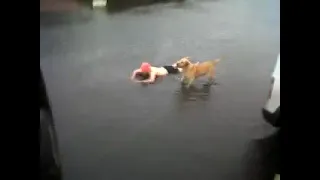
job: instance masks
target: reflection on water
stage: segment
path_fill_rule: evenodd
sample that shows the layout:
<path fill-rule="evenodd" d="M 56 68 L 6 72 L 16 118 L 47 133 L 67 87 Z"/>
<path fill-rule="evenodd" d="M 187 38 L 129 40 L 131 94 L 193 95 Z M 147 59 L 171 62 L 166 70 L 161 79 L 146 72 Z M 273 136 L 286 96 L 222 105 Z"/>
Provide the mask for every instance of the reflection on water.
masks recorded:
<path fill-rule="evenodd" d="M 53 26 L 67 24 L 73 24 L 81 22 L 86 23 L 92 20 L 93 0 L 61 0 L 57 1 L 53 0 L 40 0 L 40 26 Z M 105 9 L 108 14 L 113 14 L 118 12 L 122 12 L 131 8 L 145 6 L 160 3 L 176 2 L 175 6 L 176 5 L 181 6 L 183 5 L 185 0 L 137 0 L 133 1 L 121 0 L 107 0 L 107 3 L 106 7 L 101 7 L 97 9 Z M 146 9 L 139 9 L 135 10 L 135 13 L 146 14 L 150 13 L 155 10 L 149 7 Z M 157 6 L 153 8 L 158 8 Z"/>
<path fill-rule="evenodd" d="M 180 88 L 176 91 L 176 95 L 183 101 L 190 101 L 203 100 L 207 100 L 209 99 L 213 89 L 211 85 L 205 84 L 200 87 L 196 85 L 192 85 L 188 88 L 185 86 L 181 84 Z"/>
<path fill-rule="evenodd" d="M 272 180 L 275 174 L 278 173 L 280 174 L 280 131 L 277 132 L 267 137 L 258 140 L 254 140 L 249 143 L 246 153 L 244 155 L 244 160 L 246 176 L 248 180 Z"/>
<path fill-rule="evenodd" d="M 137 0 L 133 1 L 123 0 L 108 0 L 107 10 L 112 13 L 124 10 L 131 8 L 140 6 L 149 5 L 156 3 L 174 2 L 182 2 L 185 0 Z"/>
<path fill-rule="evenodd" d="M 40 12 L 68 12 L 77 11 L 81 9 L 83 9 L 83 7 L 89 7 L 93 8 L 97 7 L 101 8 L 105 8 L 110 12 L 118 12 L 135 7 L 149 5 L 157 3 L 179 2 L 183 2 L 186 0 L 136 0 L 132 1 L 124 0 L 58 0 L 60 1 L 52 0 L 40 0 Z"/>

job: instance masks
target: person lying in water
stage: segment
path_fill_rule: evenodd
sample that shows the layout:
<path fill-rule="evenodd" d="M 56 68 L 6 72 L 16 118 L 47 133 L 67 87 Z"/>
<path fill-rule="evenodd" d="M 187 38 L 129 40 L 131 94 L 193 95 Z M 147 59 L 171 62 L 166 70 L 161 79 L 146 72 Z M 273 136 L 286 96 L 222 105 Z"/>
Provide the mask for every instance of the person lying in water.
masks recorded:
<path fill-rule="evenodd" d="M 132 81 L 142 83 L 154 83 L 157 77 L 163 77 L 172 74 L 178 74 L 182 72 L 182 70 L 181 68 L 177 68 L 175 64 L 171 65 L 167 65 L 160 67 L 156 67 L 152 66 L 148 63 L 147 62 L 143 62 L 140 67 L 140 68 L 133 71 L 131 78 Z M 200 63 L 198 62 L 197 62 L 196 65 Z"/>
<path fill-rule="evenodd" d="M 180 68 L 176 68 L 172 65 L 168 66 L 156 67 L 152 66 L 148 63 L 147 62 L 143 62 L 140 67 L 140 68 L 133 71 L 131 78 L 131 80 L 135 82 L 146 83 L 154 83 L 157 77 L 163 77 L 170 74 L 178 74 L 183 71 Z"/>

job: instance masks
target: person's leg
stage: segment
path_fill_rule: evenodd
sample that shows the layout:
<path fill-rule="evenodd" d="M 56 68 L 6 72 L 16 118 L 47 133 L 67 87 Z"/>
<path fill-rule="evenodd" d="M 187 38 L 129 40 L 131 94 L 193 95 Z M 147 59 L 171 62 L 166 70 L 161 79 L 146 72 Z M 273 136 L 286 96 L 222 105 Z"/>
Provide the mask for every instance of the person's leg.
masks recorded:
<path fill-rule="evenodd" d="M 179 69 L 174 67 L 172 65 L 170 66 L 163 66 L 163 68 L 165 68 L 167 70 L 168 74 L 179 74 L 180 73 Z"/>

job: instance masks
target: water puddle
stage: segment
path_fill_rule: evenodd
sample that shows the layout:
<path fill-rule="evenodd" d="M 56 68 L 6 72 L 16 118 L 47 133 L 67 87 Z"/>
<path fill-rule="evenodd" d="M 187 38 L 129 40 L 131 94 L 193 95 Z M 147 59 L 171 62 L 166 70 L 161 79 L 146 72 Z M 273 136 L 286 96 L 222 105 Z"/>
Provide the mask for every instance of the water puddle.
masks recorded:
<path fill-rule="evenodd" d="M 209 100 L 211 96 L 214 91 L 214 86 L 219 85 L 219 83 L 215 82 L 214 82 L 210 84 L 206 83 L 200 84 L 202 85 L 197 84 L 191 85 L 188 89 L 185 85 L 181 84 L 181 86 L 175 92 L 176 95 L 182 99 L 180 100 L 187 101 L 195 101 L 200 100 L 204 101 Z"/>

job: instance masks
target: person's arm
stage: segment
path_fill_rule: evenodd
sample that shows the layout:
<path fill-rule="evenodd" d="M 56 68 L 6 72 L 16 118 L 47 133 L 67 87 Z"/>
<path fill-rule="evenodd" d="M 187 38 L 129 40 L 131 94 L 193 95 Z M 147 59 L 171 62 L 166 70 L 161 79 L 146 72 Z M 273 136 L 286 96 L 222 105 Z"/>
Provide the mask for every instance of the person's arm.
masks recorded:
<path fill-rule="evenodd" d="M 136 81 L 136 79 L 135 78 L 137 73 L 141 72 L 141 70 L 139 69 L 137 69 L 132 72 L 131 80 Z"/>
<path fill-rule="evenodd" d="M 139 82 L 148 83 L 154 83 L 154 82 L 156 78 L 156 73 L 152 72 L 151 71 L 149 79 L 143 80 Z"/>

